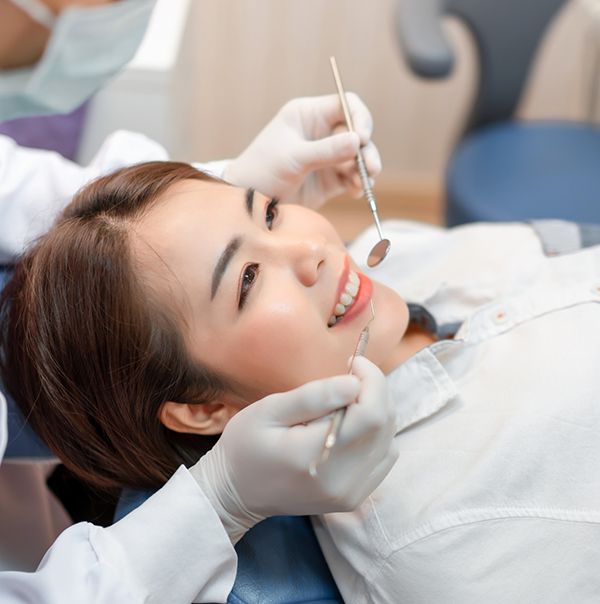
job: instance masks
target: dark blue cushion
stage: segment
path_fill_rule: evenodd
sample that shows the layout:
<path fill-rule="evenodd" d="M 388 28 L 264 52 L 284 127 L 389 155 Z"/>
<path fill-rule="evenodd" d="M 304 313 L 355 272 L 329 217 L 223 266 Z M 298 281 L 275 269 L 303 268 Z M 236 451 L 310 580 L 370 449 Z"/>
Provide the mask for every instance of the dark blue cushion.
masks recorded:
<path fill-rule="evenodd" d="M 11 460 L 29 461 L 44 460 L 56 457 L 38 435 L 34 431 L 25 419 L 20 410 L 6 391 L 0 380 L 0 389 L 6 398 L 8 405 L 8 432 L 7 447 L 4 455 L 4 459 Z"/>
<path fill-rule="evenodd" d="M 238 556 L 238 569 L 234 586 L 228 598 L 228 604 L 343 604 L 343 600 L 328 568 L 312 527 L 309 517 L 281 516 L 266 519 L 255 526 L 239 541 L 235 548 Z M 115 514 L 116 522 L 146 500 L 154 491 L 124 489 Z"/>
<path fill-rule="evenodd" d="M 514 221 L 544 218 L 558 218 L 584 223 L 600 223 L 600 129 L 590 125 L 565 122 L 514 122 L 505 122 L 484 128 L 468 136 L 458 147 L 449 164 L 447 175 L 447 223 L 451 226 L 468 222 L 485 221 Z"/>

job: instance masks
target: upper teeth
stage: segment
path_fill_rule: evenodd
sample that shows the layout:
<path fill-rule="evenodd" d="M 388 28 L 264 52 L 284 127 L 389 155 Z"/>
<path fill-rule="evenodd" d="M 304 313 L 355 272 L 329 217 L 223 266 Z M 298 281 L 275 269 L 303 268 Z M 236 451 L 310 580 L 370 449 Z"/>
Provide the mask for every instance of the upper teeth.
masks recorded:
<path fill-rule="evenodd" d="M 340 299 L 334 310 L 334 315 L 332 315 L 328 322 L 328 326 L 334 325 L 338 320 L 354 302 L 359 289 L 360 281 L 356 273 L 350 270 L 348 281 L 340 297 Z"/>

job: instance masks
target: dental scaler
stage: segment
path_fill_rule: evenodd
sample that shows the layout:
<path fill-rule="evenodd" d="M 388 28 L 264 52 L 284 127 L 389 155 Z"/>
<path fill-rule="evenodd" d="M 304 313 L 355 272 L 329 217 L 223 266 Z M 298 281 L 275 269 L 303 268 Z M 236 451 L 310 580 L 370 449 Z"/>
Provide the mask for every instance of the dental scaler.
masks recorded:
<path fill-rule="evenodd" d="M 341 428 L 342 423 L 348 407 L 343 407 L 335 412 L 326 438 L 323 452 L 318 462 L 312 462 L 309 467 L 310 474 L 314 477 L 317 475 L 316 466 L 327 461 L 331 450 L 337 441 Z M 374 306 L 371 298 L 369 298 L 372 317 L 360 334 L 357 345 L 350 364 L 349 373 L 351 375 L 354 359 L 358 356 L 364 356 L 369 339 L 370 332 L 369 327 L 371 323 L 375 318 Z"/>
<path fill-rule="evenodd" d="M 387 255 L 390 249 L 391 245 L 390 241 L 382 236 L 383 235 L 376 202 L 373 192 L 361 149 L 359 148 L 356 158 L 357 167 L 366 199 L 373 214 L 380 241 L 373 247 L 368 257 L 367 261 L 368 267 L 374 267 L 380 264 Z M 347 127 L 350 132 L 355 132 L 351 115 L 349 111 L 344 90 L 342 84 L 335 57 L 331 56 L 330 61 L 332 70 Z"/>

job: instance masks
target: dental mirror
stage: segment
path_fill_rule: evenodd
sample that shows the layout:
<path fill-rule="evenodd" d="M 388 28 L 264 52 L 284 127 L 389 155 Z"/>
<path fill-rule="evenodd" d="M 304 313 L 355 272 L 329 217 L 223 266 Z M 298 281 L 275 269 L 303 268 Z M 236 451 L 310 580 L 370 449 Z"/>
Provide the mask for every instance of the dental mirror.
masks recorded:
<path fill-rule="evenodd" d="M 391 246 L 389 240 L 385 239 L 381 239 L 372 249 L 368 257 L 367 263 L 369 267 L 374 267 L 380 264 L 385 257 L 388 253 Z"/>
<path fill-rule="evenodd" d="M 387 255 L 391 247 L 390 241 L 383 237 L 377 206 L 364 160 L 360 147 L 356 157 L 357 166 L 366 199 L 374 216 L 375 222 L 380 240 L 372 249 L 368 257 L 367 263 L 369 267 L 374 267 L 380 264 Z M 337 66 L 336 59 L 332 56 L 330 60 L 332 70 L 347 127 L 350 132 L 354 132 L 353 123 L 347 104 L 345 94 Z"/>

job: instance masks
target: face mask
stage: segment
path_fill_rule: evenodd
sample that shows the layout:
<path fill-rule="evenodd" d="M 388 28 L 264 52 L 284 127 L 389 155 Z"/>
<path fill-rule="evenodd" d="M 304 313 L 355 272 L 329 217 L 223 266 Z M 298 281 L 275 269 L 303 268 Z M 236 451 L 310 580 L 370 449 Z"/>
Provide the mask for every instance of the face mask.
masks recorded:
<path fill-rule="evenodd" d="M 38 115 L 54 113 L 68 113 L 80 105 L 104 84 L 118 73 L 133 56 L 141 41 L 156 0 L 121 0 L 114 3 L 86 8 L 74 6 L 66 9 L 56 18 L 47 7 L 38 0 L 11 0 L 31 17 L 52 31 L 42 58 L 32 67 L 0 71 L 0 121 L 26 115 Z"/>

